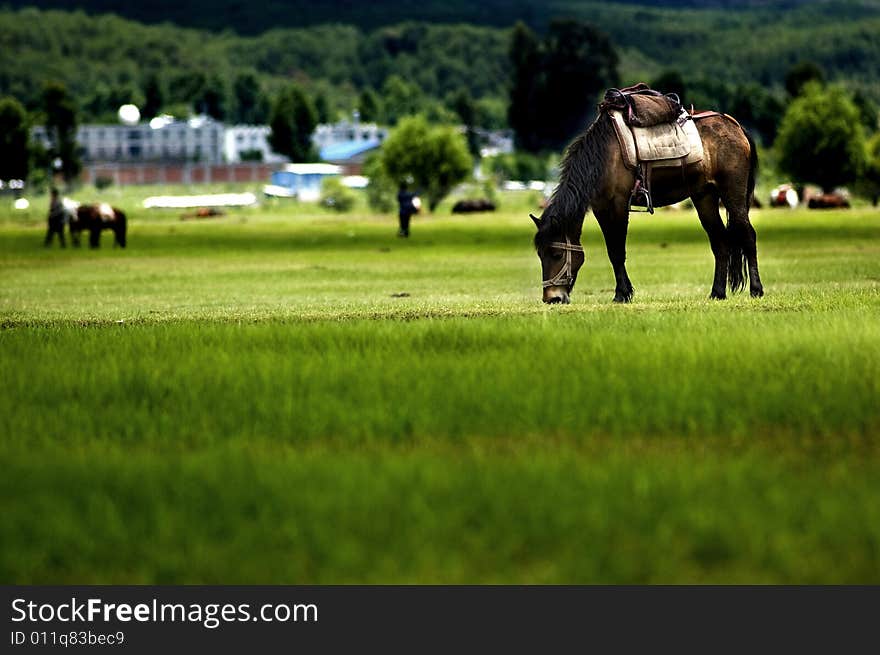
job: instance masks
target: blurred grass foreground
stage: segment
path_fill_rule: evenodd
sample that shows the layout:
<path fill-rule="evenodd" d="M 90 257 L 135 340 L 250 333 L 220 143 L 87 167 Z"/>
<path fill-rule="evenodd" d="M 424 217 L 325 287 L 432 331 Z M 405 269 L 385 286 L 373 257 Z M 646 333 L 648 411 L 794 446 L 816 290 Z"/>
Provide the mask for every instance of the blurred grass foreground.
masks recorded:
<path fill-rule="evenodd" d="M 410 241 L 395 240 L 393 220 L 361 213 L 343 216 L 279 207 L 236 211 L 211 221 L 180 222 L 171 212 L 132 211 L 128 250 L 113 249 L 107 233 L 99 251 L 42 249 L 43 217 L 0 216 L 0 350 L 4 383 L 0 399 L 0 542 L 0 578 L 7 583 L 880 583 L 880 381 L 880 214 L 872 209 L 837 213 L 754 211 L 766 298 L 709 302 L 712 254 L 693 211 L 633 217 L 628 261 L 637 296 L 632 306 L 611 305 L 613 279 L 598 229 L 590 217 L 585 224 L 586 263 L 569 307 L 544 307 L 539 301 L 539 269 L 526 214 L 508 205 L 497 215 L 456 218 L 443 213 L 416 220 Z"/>

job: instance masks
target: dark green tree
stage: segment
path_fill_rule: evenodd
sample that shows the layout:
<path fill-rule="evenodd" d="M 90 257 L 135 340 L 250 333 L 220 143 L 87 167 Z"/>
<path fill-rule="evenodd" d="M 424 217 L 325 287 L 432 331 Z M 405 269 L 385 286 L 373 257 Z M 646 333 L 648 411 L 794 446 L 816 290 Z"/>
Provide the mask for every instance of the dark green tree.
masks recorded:
<path fill-rule="evenodd" d="M 779 121 L 784 112 L 785 108 L 784 102 L 768 89 L 756 83 L 750 83 L 735 88 L 727 104 L 732 115 L 743 125 L 748 129 L 759 134 L 763 143 L 769 146 L 774 142 L 777 133 Z"/>
<path fill-rule="evenodd" d="M 664 93 L 675 93 L 679 98 L 683 104 L 685 103 L 686 89 L 683 77 L 678 71 L 672 70 L 667 70 L 662 73 L 650 83 L 651 87 Z"/>
<path fill-rule="evenodd" d="M 411 179 L 418 190 L 424 194 L 432 212 L 454 186 L 465 180 L 470 175 L 473 163 L 463 136 L 450 126 L 431 126 L 423 116 L 404 117 L 386 140 L 381 151 L 381 161 L 388 178 L 398 184 Z"/>
<path fill-rule="evenodd" d="M 880 125 L 877 105 L 864 93 L 862 89 L 856 89 L 852 96 L 853 101 L 859 110 L 862 124 L 868 132 L 874 132 Z"/>
<path fill-rule="evenodd" d="M 876 207 L 880 198 L 880 132 L 876 132 L 869 140 L 866 145 L 866 162 L 860 182 L 861 191 L 866 195 L 871 198 L 872 204 Z"/>
<path fill-rule="evenodd" d="M 262 124 L 267 122 L 270 110 L 267 98 L 263 92 L 257 74 L 253 72 L 248 72 L 238 75 L 235 79 L 233 84 L 234 106 L 235 104 L 234 122 L 241 124 Z"/>
<path fill-rule="evenodd" d="M 333 122 L 332 113 L 328 99 L 325 93 L 319 92 L 316 96 L 314 102 L 318 122 L 322 124 L 327 124 Z"/>
<path fill-rule="evenodd" d="M 169 102 L 177 104 L 185 103 L 190 106 L 196 105 L 195 109 L 197 113 L 202 113 L 202 109 L 197 104 L 204 94 L 207 79 L 205 74 L 199 71 L 183 71 L 174 76 L 169 83 Z"/>
<path fill-rule="evenodd" d="M 816 63 L 809 61 L 803 61 L 789 68 L 785 76 L 785 87 L 790 97 L 794 98 L 798 96 L 808 82 L 817 82 L 820 84 L 825 84 L 825 74 L 821 67 Z"/>
<path fill-rule="evenodd" d="M 0 180 L 27 179 L 29 171 L 30 156 L 28 123 L 25 109 L 15 98 L 0 98 Z"/>
<path fill-rule="evenodd" d="M 531 152 L 541 150 L 544 146 L 537 127 L 537 123 L 540 111 L 538 106 L 540 89 L 541 50 L 539 41 L 533 32 L 523 22 L 518 22 L 513 29 L 509 50 L 509 56 L 512 67 L 512 74 L 508 110 L 508 122 L 515 134 L 517 146 Z"/>
<path fill-rule="evenodd" d="M 206 81 L 201 93 L 197 98 L 196 103 L 196 107 L 197 113 L 205 114 L 217 120 L 221 121 L 225 119 L 227 114 L 228 98 L 228 92 L 225 80 L 219 74 L 212 74 Z"/>
<path fill-rule="evenodd" d="M 500 130 L 508 128 L 507 117 L 507 104 L 504 98 L 498 97 L 483 97 L 475 102 L 476 112 L 477 112 L 476 123 L 481 128 L 492 130 Z"/>
<path fill-rule="evenodd" d="M 545 180 L 548 175 L 548 163 L 544 157 L 520 151 L 514 153 L 499 155 L 488 161 L 492 173 L 498 182 L 506 180 L 528 181 L 533 180 Z"/>
<path fill-rule="evenodd" d="M 86 114 L 99 122 L 116 122 L 119 107 L 125 104 L 133 104 L 141 108 L 145 103 L 144 93 L 132 83 L 109 85 L 99 82 L 95 86 L 90 95 L 86 95 L 82 109 Z"/>
<path fill-rule="evenodd" d="M 585 128 L 594 112 L 597 101 L 603 90 L 619 84 L 618 57 L 607 35 L 591 25 L 574 20 L 565 19 L 552 22 L 543 41 L 539 45 L 529 29 L 520 24 L 514 30 L 510 49 L 513 77 L 509 118 L 519 146 L 529 151 L 536 152 L 547 149 L 560 150 L 574 136 Z"/>
<path fill-rule="evenodd" d="M 294 162 L 303 162 L 312 160 L 314 156 L 311 137 L 318 123 L 317 113 L 311 100 L 298 85 L 293 84 L 282 90 L 277 96 L 271 112 L 269 143 L 274 151 L 288 157 Z"/>
<path fill-rule="evenodd" d="M 476 106 L 472 98 L 466 89 L 461 89 L 452 96 L 450 104 L 451 108 L 457 115 L 465 129 L 465 135 L 467 142 L 469 151 L 474 158 L 479 159 L 480 155 L 480 148 L 479 139 L 476 131 L 477 113 Z"/>
<path fill-rule="evenodd" d="M 375 123 L 382 121 L 382 111 L 380 99 L 372 89 L 368 88 L 361 91 L 358 101 L 358 110 L 360 115 L 360 119 L 364 122 Z"/>
<path fill-rule="evenodd" d="M 813 183 L 822 187 L 823 191 L 830 192 L 837 186 L 847 184 L 855 180 L 862 170 L 865 158 L 865 140 L 858 109 L 844 90 L 836 86 L 822 87 L 818 84 L 812 83 L 805 86 L 800 95 L 790 105 L 781 122 L 776 144 L 778 150 L 780 168 L 799 183 Z"/>
<path fill-rule="evenodd" d="M 65 85 L 59 82 L 47 82 L 44 87 L 42 99 L 42 108 L 45 118 L 45 125 L 50 144 L 48 153 L 52 161 L 60 160 L 60 172 L 68 185 L 77 178 L 82 169 L 76 140 L 77 118 L 77 108 Z"/>
<path fill-rule="evenodd" d="M 145 119 L 149 119 L 153 118 L 159 114 L 165 102 L 165 92 L 159 75 L 155 72 L 148 75 L 144 85 L 144 101 L 141 113 Z"/>

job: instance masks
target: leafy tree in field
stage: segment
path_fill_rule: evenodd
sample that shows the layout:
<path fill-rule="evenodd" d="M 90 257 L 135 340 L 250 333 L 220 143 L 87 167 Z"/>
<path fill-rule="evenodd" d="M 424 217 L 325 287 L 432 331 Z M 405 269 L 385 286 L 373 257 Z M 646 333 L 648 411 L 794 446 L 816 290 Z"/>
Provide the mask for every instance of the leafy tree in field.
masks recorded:
<path fill-rule="evenodd" d="M 429 208 L 432 212 L 454 186 L 463 181 L 470 175 L 473 163 L 463 136 L 452 127 L 429 125 L 423 115 L 403 118 L 386 140 L 381 151 L 382 166 L 388 177 L 398 184 L 411 179 L 427 200 Z"/>
<path fill-rule="evenodd" d="M 387 78 L 382 88 L 382 103 L 384 107 L 386 120 L 393 125 L 403 118 L 420 112 L 424 108 L 423 91 L 415 84 L 408 82 L 398 75 L 392 75 Z"/>
<path fill-rule="evenodd" d="M 384 166 L 384 161 L 381 151 L 368 155 L 363 167 L 363 174 L 370 180 L 366 190 L 367 201 L 371 209 L 378 212 L 387 213 L 394 209 L 396 188 L 394 183 Z"/>
<path fill-rule="evenodd" d="M 317 113 L 311 100 L 299 86 L 294 84 L 281 91 L 277 96 L 271 111 L 269 143 L 274 151 L 288 157 L 294 162 L 305 162 L 314 158 L 311 137 L 318 123 Z"/>
<path fill-rule="evenodd" d="M 780 158 L 780 168 L 800 183 L 814 183 L 822 187 L 825 192 L 831 192 L 835 187 L 853 182 L 862 170 L 865 157 L 865 140 L 858 109 L 844 90 L 835 86 L 823 87 L 814 83 L 806 86 L 799 97 L 792 102 L 782 119 L 776 143 Z"/>
<path fill-rule="evenodd" d="M 45 126 L 50 142 L 49 155 L 52 160 L 59 159 L 61 163 L 60 171 L 68 184 L 75 180 L 82 168 L 76 141 L 77 117 L 77 109 L 67 90 L 66 86 L 58 82 L 48 82 L 43 89 L 42 106 L 45 118 Z"/>
<path fill-rule="evenodd" d="M 591 25 L 574 20 L 556 20 L 551 23 L 546 36 L 540 44 L 527 27 L 519 23 L 514 29 L 510 51 L 513 75 L 510 97 L 509 121 L 516 134 L 517 145 L 532 153 L 548 149 L 560 150 L 579 132 L 586 127 L 594 111 L 600 91 L 620 83 L 617 70 L 618 58 L 609 37 Z"/>
<path fill-rule="evenodd" d="M 26 111 L 18 101 L 12 98 L 0 98 L 0 180 L 18 179 L 23 180 L 27 179 L 29 171 L 29 134 Z"/>
<path fill-rule="evenodd" d="M 149 74 L 144 85 L 144 101 L 141 113 L 145 119 L 149 119 L 153 118 L 159 114 L 165 102 L 165 93 L 159 76 L 156 72 Z"/>
<path fill-rule="evenodd" d="M 355 192 L 345 186 L 339 178 L 335 177 L 326 177 L 321 184 L 321 191 L 320 204 L 325 207 L 334 211 L 342 213 L 350 211 L 354 206 L 357 198 Z"/>
<path fill-rule="evenodd" d="M 799 95 L 807 84 L 811 82 L 818 82 L 820 85 L 825 83 L 825 76 L 823 70 L 816 63 L 809 61 L 804 61 L 791 67 L 785 75 L 785 87 L 790 97 L 794 98 Z"/>
<path fill-rule="evenodd" d="M 367 88 L 362 91 L 358 100 L 358 110 L 360 118 L 363 122 L 374 123 L 382 121 L 382 115 L 383 113 L 380 100 L 376 93 L 371 89 Z"/>

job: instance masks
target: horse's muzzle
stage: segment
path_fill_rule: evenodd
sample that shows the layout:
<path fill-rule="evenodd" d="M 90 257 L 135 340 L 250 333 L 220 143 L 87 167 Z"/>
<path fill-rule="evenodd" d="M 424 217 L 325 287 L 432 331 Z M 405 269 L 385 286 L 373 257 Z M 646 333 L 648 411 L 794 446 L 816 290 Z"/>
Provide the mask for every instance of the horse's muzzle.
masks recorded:
<path fill-rule="evenodd" d="M 543 302 L 547 304 L 570 304 L 570 294 L 564 287 L 551 287 L 544 290 L 543 298 Z"/>

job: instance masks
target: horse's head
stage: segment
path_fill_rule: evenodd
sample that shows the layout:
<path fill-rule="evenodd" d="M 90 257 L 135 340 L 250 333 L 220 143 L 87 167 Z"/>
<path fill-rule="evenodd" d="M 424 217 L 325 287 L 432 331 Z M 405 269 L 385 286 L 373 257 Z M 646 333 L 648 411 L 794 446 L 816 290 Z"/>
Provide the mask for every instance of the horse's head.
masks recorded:
<path fill-rule="evenodd" d="M 580 235 L 569 235 L 559 223 L 547 218 L 540 219 L 530 215 L 538 230 L 534 240 L 536 251 L 541 262 L 542 272 L 543 302 L 568 304 L 579 271 L 585 260 L 584 250 L 580 243 Z"/>

